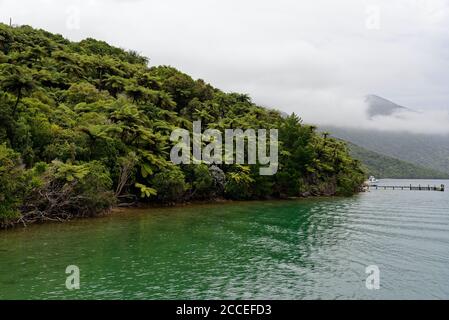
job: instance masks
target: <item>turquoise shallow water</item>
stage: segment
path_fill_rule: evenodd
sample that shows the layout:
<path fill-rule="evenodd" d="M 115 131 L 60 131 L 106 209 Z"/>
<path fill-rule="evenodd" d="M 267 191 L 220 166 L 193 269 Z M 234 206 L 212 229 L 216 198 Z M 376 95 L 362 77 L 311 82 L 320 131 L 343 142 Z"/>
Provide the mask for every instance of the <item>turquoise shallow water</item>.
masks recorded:
<path fill-rule="evenodd" d="M 161 209 L 133 210 L 100 218 L 80 220 L 62 224 L 35 225 L 27 228 L 0 232 L 0 299 L 188 299 L 412 299 L 449 299 L 449 192 L 389 191 L 378 190 L 348 198 L 336 198 L 293 201 L 246 202 L 200 205 Z M 369 265 L 377 265 L 380 270 L 380 290 L 368 290 L 365 285 L 365 268 Z M 67 265 L 77 265 L 80 270 L 80 290 L 68 291 L 65 286 Z M 386 184 L 445 184 L 449 187 L 449 181 L 381 181 Z"/>

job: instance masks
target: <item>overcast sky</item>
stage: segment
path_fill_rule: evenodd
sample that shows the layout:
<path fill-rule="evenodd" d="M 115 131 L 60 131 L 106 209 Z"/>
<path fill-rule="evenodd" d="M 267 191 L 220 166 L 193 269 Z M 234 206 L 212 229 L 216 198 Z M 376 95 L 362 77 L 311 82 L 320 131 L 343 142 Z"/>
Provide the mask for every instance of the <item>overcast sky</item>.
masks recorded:
<path fill-rule="evenodd" d="M 449 132 L 449 2 L 444 0 L 340 0 L 289 1 L 209 0 L 165 0 L 155 1 L 133 0 L 0 0 L 0 21 L 8 23 L 11 16 L 14 24 L 27 24 L 61 34 L 69 39 L 77 41 L 87 37 L 97 38 L 127 49 L 133 49 L 150 58 L 150 65 L 171 65 L 197 78 L 202 78 L 223 90 L 249 93 L 256 103 L 301 115 L 307 122 L 370 126 L 386 128 L 413 128 L 418 131 Z M 419 114 L 403 114 L 394 118 L 366 120 L 363 96 L 370 93 L 380 95 L 397 103 L 423 112 Z"/>

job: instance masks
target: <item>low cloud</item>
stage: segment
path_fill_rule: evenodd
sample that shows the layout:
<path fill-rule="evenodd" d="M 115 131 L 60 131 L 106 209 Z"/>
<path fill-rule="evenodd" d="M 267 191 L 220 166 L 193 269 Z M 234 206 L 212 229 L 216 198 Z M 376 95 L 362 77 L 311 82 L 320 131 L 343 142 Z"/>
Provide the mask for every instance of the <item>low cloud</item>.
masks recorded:
<path fill-rule="evenodd" d="M 442 134 L 446 135 L 449 134 L 449 113 L 446 111 L 429 110 L 421 112 L 412 112 L 404 111 L 398 112 L 391 116 L 376 116 L 373 120 L 365 122 L 366 127 L 372 129 L 394 131 L 408 132 L 424 134 Z"/>
<path fill-rule="evenodd" d="M 346 0 L 337 2 L 329 0 L 303 1 L 233 0 L 159 1 L 119 0 L 112 1 L 100 0 L 0 0 L 0 21 L 8 23 L 10 16 L 16 24 L 27 24 L 61 34 L 75 41 L 90 37 L 104 40 L 116 46 L 135 50 L 149 57 L 152 65 L 171 65 L 197 78 L 202 78 L 223 90 L 249 93 L 255 102 L 290 113 L 294 112 L 310 123 L 419 132 L 447 133 L 449 126 L 448 116 L 449 104 L 449 52 L 447 27 L 449 23 L 449 4 L 447 0 Z M 373 93 L 420 112 L 367 119 L 364 95 Z"/>

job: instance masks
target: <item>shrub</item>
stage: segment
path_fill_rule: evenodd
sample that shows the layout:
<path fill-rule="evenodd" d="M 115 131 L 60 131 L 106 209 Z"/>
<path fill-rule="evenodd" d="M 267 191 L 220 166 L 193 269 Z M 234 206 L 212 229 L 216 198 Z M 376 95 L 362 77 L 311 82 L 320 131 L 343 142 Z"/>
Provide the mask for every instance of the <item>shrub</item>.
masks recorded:
<path fill-rule="evenodd" d="M 232 171 L 228 172 L 226 176 L 225 195 L 232 199 L 239 200 L 250 199 L 252 196 L 251 187 L 255 180 L 250 176 L 250 168 L 246 166 L 239 165 L 235 165 Z"/>
<path fill-rule="evenodd" d="M 252 169 L 252 178 L 254 179 L 254 183 L 252 185 L 252 193 L 255 198 L 262 199 L 267 199 L 271 198 L 274 192 L 273 191 L 274 187 L 273 176 L 264 176 L 259 174 L 259 166 L 253 166 Z"/>
<path fill-rule="evenodd" d="M 350 196 L 359 191 L 360 187 L 360 186 L 363 182 L 365 177 L 362 173 L 355 173 L 351 172 L 351 173 L 342 174 L 342 173 L 338 175 L 338 180 L 336 192 L 337 195 L 346 196 Z"/>
<path fill-rule="evenodd" d="M 184 174 L 179 167 L 174 166 L 164 170 L 156 174 L 153 179 L 153 186 L 157 191 L 157 199 L 163 202 L 173 202 L 182 200 L 185 193 L 189 188 L 189 185 L 185 182 L 185 178 Z"/>
<path fill-rule="evenodd" d="M 290 169 L 291 170 L 285 169 L 287 170 L 281 170 L 277 173 L 275 177 L 276 181 L 276 186 L 279 196 L 284 197 L 292 197 L 299 196 L 301 192 L 304 192 L 304 184 L 302 180 L 301 180 L 297 171 Z M 308 187 L 307 190 L 308 192 Z"/>
<path fill-rule="evenodd" d="M 42 176 L 43 183 L 39 186 L 37 186 L 26 200 L 26 205 L 24 208 L 24 214 L 27 221 L 42 220 L 55 220 L 68 219 L 74 217 L 91 216 L 108 209 L 115 203 L 115 199 L 114 194 L 110 191 L 112 184 L 109 173 L 100 162 L 94 161 L 78 165 L 56 161 L 54 160 Z"/>
<path fill-rule="evenodd" d="M 194 179 L 192 186 L 193 191 L 191 196 L 198 199 L 207 199 L 214 196 L 215 192 L 215 184 L 214 178 L 210 172 L 208 166 L 204 164 L 194 165 L 193 173 Z"/>
<path fill-rule="evenodd" d="M 0 225 L 7 224 L 10 220 L 15 219 L 20 217 L 19 208 L 22 202 L 28 186 L 27 175 L 18 153 L 6 147 L 3 143 L 0 147 Z"/>

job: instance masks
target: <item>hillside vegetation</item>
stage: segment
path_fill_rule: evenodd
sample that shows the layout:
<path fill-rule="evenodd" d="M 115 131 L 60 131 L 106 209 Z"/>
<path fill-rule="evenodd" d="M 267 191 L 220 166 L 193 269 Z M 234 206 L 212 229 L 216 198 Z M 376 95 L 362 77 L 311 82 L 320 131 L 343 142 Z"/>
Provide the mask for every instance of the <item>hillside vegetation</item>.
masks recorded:
<path fill-rule="evenodd" d="M 309 195 L 350 195 L 357 191 L 365 177 L 359 162 L 351 158 L 344 143 L 318 133 L 315 127 L 306 125 L 295 114 L 283 119 L 278 112 L 256 106 L 246 94 L 225 93 L 202 80 L 196 80 L 170 66 L 148 66 L 148 59 L 132 51 L 126 51 L 93 39 L 87 39 L 77 43 L 68 41 L 61 36 L 26 26 L 12 28 L 0 24 L 0 223 L 4 225 L 47 220 L 61 220 L 73 217 L 93 215 L 117 205 L 131 205 L 142 202 L 157 202 L 164 203 L 221 197 L 232 199 L 249 199 Z M 202 120 L 203 129 L 250 128 L 279 129 L 279 171 L 274 176 L 259 176 L 259 165 L 173 165 L 168 158 L 173 143 L 168 139 L 172 130 L 178 127 L 190 130 L 194 120 Z"/>
<path fill-rule="evenodd" d="M 360 160 L 365 167 L 368 174 L 380 178 L 405 179 L 449 179 L 449 174 L 430 169 L 387 156 L 363 148 L 351 143 L 347 143 L 350 150 L 350 154 L 356 159 Z"/>
<path fill-rule="evenodd" d="M 366 149 L 426 168 L 449 174 L 449 135 L 422 134 L 401 132 L 392 132 L 376 130 L 344 128 L 334 127 L 326 127 L 327 131 L 332 132 L 333 136 L 353 143 Z"/>

